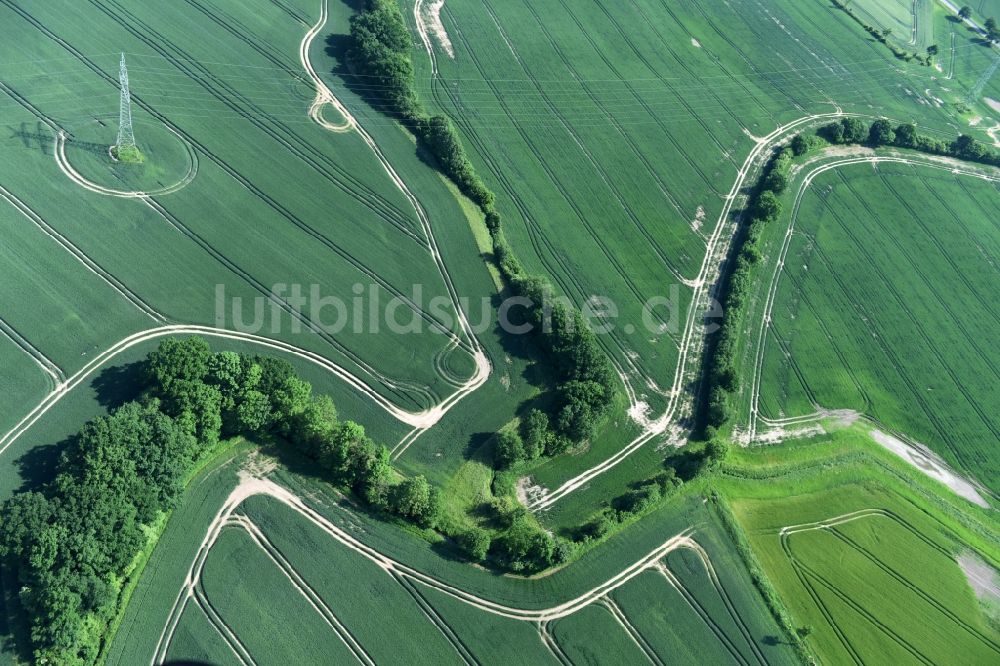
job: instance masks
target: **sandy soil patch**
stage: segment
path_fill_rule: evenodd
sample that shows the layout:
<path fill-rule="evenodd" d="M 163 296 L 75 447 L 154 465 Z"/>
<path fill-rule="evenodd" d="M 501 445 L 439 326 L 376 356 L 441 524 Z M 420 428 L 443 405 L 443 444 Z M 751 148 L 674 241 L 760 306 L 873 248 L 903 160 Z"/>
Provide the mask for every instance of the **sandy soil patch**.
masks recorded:
<path fill-rule="evenodd" d="M 989 504 L 979 493 L 972 483 L 961 477 L 949 468 L 929 450 L 923 447 L 919 449 L 909 445 L 897 438 L 874 428 L 870 434 L 877 443 L 894 453 L 928 476 L 946 485 L 957 494 L 982 507 L 988 508 Z"/>
<path fill-rule="evenodd" d="M 691 224 L 691 227 L 694 232 L 699 233 L 702 226 L 706 218 L 706 212 L 703 206 L 699 205 L 696 211 L 695 217 Z"/>
<path fill-rule="evenodd" d="M 985 97 L 984 100 L 989 107 L 996 112 L 1000 113 L 1000 102 L 988 97 Z"/>
<path fill-rule="evenodd" d="M 972 551 L 966 551 L 959 555 L 956 559 L 977 597 L 982 601 L 995 603 L 1000 602 L 1000 575 L 986 562 Z"/>
<path fill-rule="evenodd" d="M 448 56 L 453 59 L 455 57 L 452 43 L 448 34 L 442 23 L 440 16 L 445 0 L 418 0 L 415 9 L 419 31 L 427 35 L 432 35 Z"/>
<path fill-rule="evenodd" d="M 691 38 L 691 45 L 697 48 L 702 48 L 701 44 L 700 43 L 697 39 L 693 38 Z"/>

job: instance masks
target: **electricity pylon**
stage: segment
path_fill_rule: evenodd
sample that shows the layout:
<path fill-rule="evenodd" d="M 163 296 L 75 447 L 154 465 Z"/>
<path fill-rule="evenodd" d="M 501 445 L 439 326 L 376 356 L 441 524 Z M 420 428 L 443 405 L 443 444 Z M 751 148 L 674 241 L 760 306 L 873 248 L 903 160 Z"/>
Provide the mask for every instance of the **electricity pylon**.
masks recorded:
<path fill-rule="evenodd" d="M 121 90 L 120 97 L 120 115 L 118 136 L 115 147 L 117 152 L 120 156 L 124 150 L 137 150 L 133 132 L 128 76 L 124 53 L 121 53 L 119 77 Z"/>

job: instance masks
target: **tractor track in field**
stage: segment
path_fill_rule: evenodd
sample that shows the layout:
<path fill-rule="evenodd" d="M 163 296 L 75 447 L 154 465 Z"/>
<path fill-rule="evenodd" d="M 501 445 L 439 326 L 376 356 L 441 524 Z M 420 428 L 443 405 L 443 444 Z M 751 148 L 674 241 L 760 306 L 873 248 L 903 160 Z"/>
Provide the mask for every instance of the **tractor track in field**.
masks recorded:
<path fill-rule="evenodd" d="M 149 197 L 137 195 L 145 203 L 162 216 L 176 229 L 191 239 L 232 272 L 291 316 L 306 324 L 311 330 L 316 328 L 311 321 L 301 313 L 296 311 L 283 301 L 272 298 L 271 290 L 227 258 L 202 237 L 168 213 L 166 209 Z M 166 126 L 190 142 L 233 178 L 268 204 L 277 212 L 293 223 L 297 219 L 281 205 L 263 192 L 194 138 L 170 124 L 166 118 L 137 96 L 133 96 L 134 101 Z M 317 332 L 319 336 L 358 365 L 362 369 L 385 385 L 387 389 L 403 399 L 406 394 L 398 391 L 412 390 L 405 387 L 405 382 L 389 379 L 367 364 L 327 333 Z M 70 52 L 93 71 L 113 85 L 118 84 L 96 65 L 28 14 L 24 14 L 7 0 L 0 0 L 4 4 L 11 7 L 51 39 Z M 42 122 L 51 123 L 49 119 L 42 114 Z M 368 271 L 378 283 L 384 282 Z M 427 397 L 433 402 L 435 398 L 428 393 Z M 29 107 L 33 112 L 39 113 L 34 107 Z M 417 391 L 418 396 L 425 391 L 421 389 Z M 407 396 L 413 401 L 417 396 Z M 74 174 L 66 173 L 72 179 Z M 351 256 L 345 253 L 344 258 Z"/>
<path fill-rule="evenodd" d="M 268 347 L 284 350 L 321 365 L 367 396 L 400 421 L 414 428 L 399 445 L 407 446 L 463 398 L 483 384 L 490 374 L 491 366 L 475 336 L 459 303 L 457 292 L 438 250 L 427 215 L 419 201 L 409 190 L 370 135 L 355 123 L 354 129 L 373 152 L 390 178 L 413 207 L 428 241 L 427 245 L 453 302 L 464 340 L 450 332 L 454 343 L 459 344 L 473 356 L 476 372 L 456 391 L 438 403 L 433 395 L 431 405 L 418 412 L 408 412 L 390 402 L 342 367 L 318 355 L 275 340 L 198 326 L 168 326 L 139 333 L 121 342 L 97 357 L 101 364 L 128 347 L 146 340 L 172 334 L 201 334 L 245 340 Z M 167 119 L 139 97 L 133 97 L 135 103 L 169 128 L 190 142 L 244 187 L 273 205 L 277 204 L 201 143 L 172 125 Z M 0 1 L 112 86 L 118 85 L 113 79 L 87 57 L 9 0 Z M 0 440 L 0 453 L 10 446 L 25 430 L 60 400 L 67 387 L 63 386 L 51 393 Z M 318 28 L 305 36 L 302 43 L 308 45 L 325 23 L 327 14 L 327 1 L 323 0 Z M 74 386 L 99 366 L 91 361 L 76 374 Z M 143 201 L 169 221 L 169 212 L 148 196 Z M 308 61 L 308 47 L 303 47 L 300 52 Z M 372 376 L 386 378 L 376 371 Z"/>
<path fill-rule="evenodd" d="M 654 569 L 660 573 L 669 585 L 675 589 L 689 608 L 702 622 L 706 627 L 733 658 L 733 660 L 743 666 L 750 666 L 750 662 L 745 658 L 722 628 L 718 624 L 711 615 L 665 564 L 661 564 Z"/>
<path fill-rule="evenodd" d="M 709 580 L 726 608 L 727 612 L 734 624 L 761 665 L 765 666 L 768 662 L 765 656 L 753 638 L 753 632 L 743 619 L 725 586 L 720 579 L 708 553 L 701 545 L 695 542 L 690 549 L 698 558 L 699 562 L 704 568 Z M 663 559 L 669 560 L 669 555 Z"/>
<path fill-rule="evenodd" d="M 734 76 L 725 66 L 723 62 L 713 50 L 706 45 L 702 44 L 705 53 L 733 85 L 735 93 L 732 97 L 736 99 L 749 100 L 763 113 L 769 118 L 773 118 L 773 112 L 766 107 L 756 96 L 741 78 Z M 634 9 L 644 18 L 659 38 L 664 48 L 684 71 L 688 73 L 694 80 L 702 80 L 696 70 L 688 65 L 673 47 L 672 42 L 647 15 L 644 9 L 634 0 L 628 0 Z M 677 26 L 682 28 L 692 35 L 696 32 L 689 29 L 684 21 L 673 9 L 668 3 L 661 1 L 661 7 Z M 733 111 L 716 89 L 712 88 L 712 95 L 722 108 L 726 109 L 737 125 L 742 126 L 741 117 Z M 700 4 L 694 5 L 707 21 L 712 21 L 705 13 Z M 740 51 L 739 54 L 753 71 L 757 69 L 753 64 L 746 60 Z M 748 23 L 744 23 L 750 30 L 756 34 Z M 763 78 L 758 70 L 757 76 Z"/>
<path fill-rule="evenodd" d="M 760 383 L 762 379 L 764 350 L 776 295 L 801 203 L 814 178 L 827 171 L 849 165 L 869 163 L 895 163 L 932 168 L 966 176 L 1000 182 L 1000 177 L 968 168 L 964 163 L 956 160 L 871 155 L 867 156 L 846 158 L 818 166 L 806 175 L 799 187 L 789 219 L 789 225 L 775 263 L 757 337 L 756 354 L 752 381 L 751 404 L 748 427 L 748 432 L 751 442 L 757 437 L 759 414 Z M 902 367 L 893 351 L 887 348 L 880 338 L 876 338 L 886 354 L 898 369 Z M 818 420 L 825 417 L 825 412 L 794 417 L 803 419 L 807 416 L 814 416 Z M 943 433 L 948 431 L 939 423 L 935 426 Z M 916 400 L 923 401 L 923 396 L 915 393 Z M 836 280 L 840 280 L 836 273 L 831 271 Z M 934 419 L 933 413 L 928 413 L 928 418 Z"/>
<path fill-rule="evenodd" d="M 468 647 L 413 584 L 410 580 L 391 571 L 392 576 L 403 589 L 407 592 L 430 623 L 434 625 L 467 666 L 479 666 L 479 662 Z"/>
<path fill-rule="evenodd" d="M 558 250 L 519 196 L 502 169 L 493 158 L 484 141 L 470 122 L 465 121 L 459 116 L 458 122 L 475 147 L 480 157 L 486 164 L 520 214 L 538 259 L 548 270 L 548 275 L 568 293 L 574 290 L 582 301 L 591 295 L 568 264 L 563 254 Z M 486 77 L 483 67 L 469 51 L 472 61 L 502 108 L 513 129 L 521 135 L 522 141 L 526 140 L 503 96 L 490 79 Z M 600 337 L 613 339 L 617 348 L 612 352 L 609 344 L 602 339 L 597 341 L 610 357 L 619 356 L 639 373 L 643 374 L 628 357 L 627 346 L 616 327 L 609 335 Z M 438 91 L 439 78 L 432 79 L 432 93 L 439 108 L 445 108 Z M 441 87 L 446 90 L 455 110 L 461 110 L 460 100 L 447 85 Z M 455 33 L 468 52 L 471 47 L 459 27 Z M 551 261 L 558 263 L 563 269 L 558 271 L 552 269 Z M 442 9 L 454 23 L 447 5 Z M 540 156 L 536 154 L 536 160 L 540 160 Z M 600 250 L 600 245 L 595 243 Z"/>
<path fill-rule="evenodd" d="M 222 506 L 209 526 L 168 615 L 152 658 L 153 666 L 163 663 L 185 607 L 200 585 L 209 552 L 244 501 L 251 497 L 264 496 L 279 502 L 292 510 L 347 548 L 373 562 L 389 575 L 402 580 L 416 592 L 418 585 L 434 589 L 480 610 L 515 620 L 544 623 L 569 615 L 599 600 L 645 571 L 659 567 L 661 559 L 678 548 L 691 548 L 700 554 L 704 552 L 690 536 L 690 529 L 673 536 L 642 558 L 603 583 L 572 599 L 546 609 L 521 609 L 497 603 L 455 587 L 387 556 L 336 525 L 289 490 L 268 479 L 241 473 L 241 479 Z M 453 633 L 450 629 L 438 625 L 445 634 Z M 463 655 L 462 644 L 459 640 L 456 649 Z"/>
<path fill-rule="evenodd" d="M 0 335 L 6 338 L 33 360 L 36 365 L 44 372 L 54 389 L 58 391 L 65 383 L 66 379 L 63 370 L 5 320 L 0 317 Z"/>
<path fill-rule="evenodd" d="M 564 666 L 574 666 L 573 663 L 558 644 L 555 638 L 550 631 L 550 622 L 544 621 L 537 624 L 538 631 L 540 640 L 553 657 L 557 661 Z"/>
<path fill-rule="evenodd" d="M 325 155 L 286 124 L 267 112 L 194 58 L 188 52 L 120 5 L 119 14 L 102 3 L 119 4 L 114 0 L 87 0 L 95 7 L 201 87 L 213 98 L 275 141 L 335 187 L 418 244 L 425 244 L 402 220 L 406 219 L 404 214 Z M 301 80 L 301 76 L 257 44 L 256 51 L 294 79 Z M 212 14 L 205 14 L 232 35 L 239 33 L 223 21 L 212 19 Z M 244 36 L 240 40 L 254 49 L 253 42 Z M 187 1 L 197 8 L 195 0 Z M 283 211 L 286 219 L 291 212 Z M 270 123 L 264 122 L 264 118 L 270 119 Z M 297 219 L 298 225 L 305 223 Z"/>
<path fill-rule="evenodd" d="M 244 666 L 259 666 L 249 650 L 230 627 L 226 624 L 224 620 L 208 598 L 203 588 L 198 587 L 191 590 L 190 597 L 201 611 L 217 634 L 222 638 L 229 648 Z"/>
<path fill-rule="evenodd" d="M 339 378 L 352 388 L 362 394 L 397 420 L 413 427 L 415 431 L 423 431 L 438 422 L 461 397 L 457 392 L 443 402 L 431 408 L 418 412 L 409 412 L 400 408 L 339 365 L 318 354 L 281 341 L 247 333 L 196 325 L 175 324 L 138 332 L 116 343 L 93 358 L 83 367 L 60 384 L 0 439 L 0 455 L 25 433 L 28 429 L 67 395 L 69 391 L 85 381 L 112 359 L 134 346 L 164 337 L 180 335 L 195 335 L 247 342 L 269 349 L 291 354 L 320 367 Z"/>
<path fill-rule="evenodd" d="M 19 198 L 0 184 L 0 197 L 6 200 L 26 218 L 46 235 L 68 252 L 89 271 L 109 285 L 112 289 L 142 312 L 158 323 L 169 323 L 169 319 L 135 293 L 113 275 L 102 267 L 78 247 L 52 227 L 39 215 Z"/>
<path fill-rule="evenodd" d="M 266 536 L 263 532 L 249 517 L 239 514 L 232 514 L 229 525 L 242 529 L 278 568 L 315 611 L 321 616 L 323 620 L 338 636 L 359 662 L 368 666 L 375 666 L 375 661 L 364 649 L 358 640 L 340 620 L 322 598 L 298 573 L 281 552 Z"/>
<path fill-rule="evenodd" d="M 1000 655 L 1000 645 L 966 622 L 855 540 L 837 528 L 847 523 L 867 518 L 886 518 L 896 523 L 903 529 L 952 562 L 952 553 L 923 534 L 910 523 L 893 511 L 875 508 L 857 510 L 825 520 L 783 527 L 778 531 L 781 547 L 801 582 L 844 646 L 858 664 L 864 663 L 838 625 L 807 578 L 812 578 L 837 597 L 840 601 L 865 618 L 902 647 L 925 663 L 932 663 L 911 644 L 875 618 L 865 609 L 841 591 L 838 586 L 798 559 L 792 551 L 789 536 L 804 532 L 824 530 L 870 561 L 874 565 L 991 649 Z"/>
<path fill-rule="evenodd" d="M 586 145 L 572 123 L 551 99 L 533 73 L 523 61 L 516 50 L 512 50 L 515 59 L 530 81 L 549 112 L 558 120 L 560 125 L 573 141 L 612 195 L 633 226 L 646 240 L 650 248 L 667 270 L 681 283 L 686 281 L 674 264 L 663 254 L 652 235 L 624 197 L 605 168 Z M 483 0 L 483 7 L 497 26 L 503 38 L 510 41 L 498 18 L 487 0 Z M 561 58 L 562 53 L 547 31 L 542 27 L 542 33 L 549 39 L 550 45 Z M 569 195 L 567 190 L 563 195 L 570 201 Z M 657 315 L 661 323 L 666 323 Z"/>
<path fill-rule="evenodd" d="M 629 271 L 601 239 L 601 235 L 589 221 L 588 217 L 569 193 L 562 181 L 544 158 L 542 152 L 525 131 L 493 83 L 485 75 L 484 69 L 468 43 L 464 34 L 460 29 L 456 32 L 466 47 L 466 51 L 498 100 L 513 128 L 517 133 L 522 142 L 531 153 L 551 184 L 558 192 L 562 200 L 572 211 L 601 253 L 618 274 L 626 287 L 641 304 L 646 300 L 641 291 L 629 275 Z M 570 137 L 574 138 L 573 132 L 566 130 Z M 448 11 L 446 5 L 444 11 Z"/>
<path fill-rule="evenodd" d="M 622 124 L 615 118 L 614 114 L 595 92 L 557 42 L 537 13 L 531 2 L 524 5 L 533 16 L 538 28 L 545 36 L 565 67 L 580 84 L 581 88 L 588 98 L 605 116 L 635 157 L 644 167 L 665 200 L 671 205 L 682 220 L 687 221 L 688 216 L 668 188 L 660 175 L 639 148 L 635 141 Z M 646 240 L 658 258 L 680 283 L 684 283 L 685 279 L 678 268 L 664 255 L 653 235 L 637 217 L 629 211 L 630 217 L 640 233 Z M 581 32 L 613 73 L 617 76 L 622 76 L 597 48 L 590 36 L 580 27 Z M 630 85 L 629 90 L 637 100 L 641 101 Z M 574 21 L 580 26 L 574 14 L 570 14 Z M 671 233 L 672 238 L 677 239 L 676 233 Z M 696 236 L 696 239 L 704 240 L 701 236 Z M 539 89 L 540 94 L 544 95 L 544 91 Z M 659 120 L 658 116 L 653 116 L 655 120 Z M 679 238 L 681 244 L 685 241 Z"/>
<path fill-rule="evenodd" d="M 646 52 L 638 47 L 629 34 L 607 8 L 606 4 L 598 0 L 594 0 L 594 4 L 605 16 L 638 61 L 658 80 L 670 89 L 670 85 L 647 57 Z M 688 114 L 705 132 L 710 141 L 714 144 L 726 161 L 730 162 L 733 168 L 738 167 L 718 138 L 709 128 L 702 114 L 694 110 L 682 95 L 678 94 L 677 98 Z M 625 87 L 642 107 L 657 123 L 664 133 L 669 134 L 669 129 L 662 121 L 661 114 L 656 113 L 635 90 L 627 77 L 623 77 L 611 61 L 605 60 L 616 76 L 624 82 Z M 721 196 L 716 185 L 678 142 L 676 146 L 693 169 L 702 176 L 708 192 Z M 574 13 L 564 0 L 558 0 L 581 29 L 583 30 Z M 585 35 L 591 44 L 591 36 L 584 30 Z M 721 105 L 730 113 L 728 107 Z M 714 90 L 711 95 L 715 96 Z"/>
<path fill-rule="evenodd" d="M 265 111 L 163 35 L 119 5 L 120 16 L 97 0 L 89 0 L 95 7 L 149 47 L 191 81 L 198 84 L 213 98 L 280 144 L 332 185 L 418 244 L 423 246 L 424 242 L 407 224 L 405 214 L 334 161 L 330 159 L 287 125 Z M 194 8 L 198 9 L 222 28 L 256 51 L 263 57 L 288 74 L 291 80 L 303 81 L 303 77 L 291 67 L 192 0 L 187 0 Z M 260 118 L 269 118 L 275 130 Z M 155 35 L 157 39 L 151 39 L 146 35 Z M 115 5 L 115 0 L 106 0 Z"/>
<path fill-rule="evenodd" d="M 832 528 L 827 531 L 858 552 L 878 568 L 899 583 L 909 589 L 929 605 L 948 618 L 962 629 L 1000 655 L 1000 644 L 992 640 L 973 626 L 965 621 L 895 569 L 884 562 L 868 549 L 840 530 Z"/>
<path fill-rule="evenodd" d="M 636 646 L 654 666 L 666 666 L 649 643 L 636 629 L 610 596 L 604 596 L 599 603 L 611 614 L 613 618 L 623 629 Z"/>

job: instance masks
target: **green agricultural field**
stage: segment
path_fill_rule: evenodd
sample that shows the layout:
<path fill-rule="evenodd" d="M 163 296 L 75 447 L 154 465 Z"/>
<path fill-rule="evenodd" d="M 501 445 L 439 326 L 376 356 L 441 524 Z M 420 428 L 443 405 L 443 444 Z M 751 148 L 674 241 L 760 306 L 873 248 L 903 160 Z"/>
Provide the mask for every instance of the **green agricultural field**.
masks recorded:
<path fill-rule="evenodd" d="M 207 614 L 213 627 L 222 634 L 231 631 L 239 640 L 234 642 L 235 649 L 243 648 L 259 663 L 276 663 L 289 659 L 298 663 L 318 663 L 329 659 L 340 663 L 351 660 L 353 656 L 323 616 L 276 565 L 272 557 L 280 557 L 280 551 L 273 554 L 263 549 L 241 527 L 225 528 L 206 561 L 202 576 L 202 589 L 196 593 L 199 607 L 208 607 Z M 296 632 L 266 631 L 262 628 L 296 625 Z"/>
<path fill-rule="evenodd" d="M 437 661 L 460 661 L 459 652 L 490 662 L 496 655 L 509 653 L 504 663 L 555 663 L 534 622 L 494 616 L 440 590 L 386 571 L 278 501 L 268 497 L 250 497 L 240 505 L 235 515 L 249 520 L 266 542 L 266 551 L 277 554 L 322 611 L 309 621 L 322 623 L 324 612 L 336 617 L 365 652 L 378 661 L 434 655 Z M 698 525 L 692 536 L 712 558 L 728 601 L 707 597 L 699 603 L 730 603 L 757 646 L 751 649 L 739 628 L 730 627 L 733 641 L 741 641 L 745 650 L 764 650 L 768 663 L 787 663 L 791 655 L 786 645 L 766 643 L 766 637 L 781 634 L 732 552 L 732 545 L 699 497 L 681 498 L 670 509 L 654 513 L 605 546 L 599 547 L 571 566 L 540 578 L 500 577 L 441 554 L 442 543 L 420 539 L 412 532 L 363 513 L 350 501 L 331 493 L 327 485 L 306 476 L 277 469 L 270 477 L 306 500 L 320 515 L 374 549 L 458 589 L 516 609 L 545 609 L 588 592 L 643 557 L 686 524 Z M 132 663 L 154 652 L 168 615 L 208 528 L 241 469 L 263 469 L 259 457 L 242 453 L 222 456 L 193 481 L 139 581 L 121 628 L 109 650 L 109 664 Z M 238 525 L 226 528 L 211 549 L 199 579 L 199 589 L 238 637 L 254 629 L 234 630 L 255 618 L 260 630 L 275 621 L 266 614 L 286 611 L 260 600 L 281 594 L 286 605 L 306 598 Z M 628 593 L 655 571 L 651 571 L 616 589 L 610 596 L 648 644 L 663 647 L 657 623 L 646 622 L 648 614 L 669 613 L 703 628 L 705 622 L 680 599 L 680 607 L 661 599 L 651 611 L 628 601 Z M 607 615 L 624 646 L 635 645 L 599 600 L 547 626 L 549 633 L 565 651 L 604 649 L 586 625 L 592 617 Z M 189 634 L 207 630 L 190 601 L 168 650 L 192 651 Z M 708 585 L 708 594 L 715 593 L 704 568 L 680 569 L 676 573 L 692 591 Z M 244 647 L 265 661 L 271 646 Z M 391 616 L 396 632 L 385 634 L 384 618 Z M 214 639 L 202 649 L 219 649 Z M 433 608 L 431 621 L 424 612 Z"/>
<path fill-rule="evenodd" d="M 533 269 L 552 276 L 568 296 L 581 301 L 595 293 L 614 297 L 625 321 L 639 322 L 638 309 L 651 296 L 666 296 L 670 285 L 679 285 L 682 307 L 691 291 L 680 280 L 694 278 L 725 193 L 752 144 L 745 133 L 763 136 L 784 120 L 830 110 L 827 100 L 892 114 L 927 116 L 927 122 L 940 123 L 944 117 L 901 89 L 927 87 L 907 77 L 926 78 L 926 69 L 896 73 L 890 55 L 864 44 L 859 28 L 820 3 L 727 4 L 719 2 L 670 4 L 645 0 L 621 6 L 555 4 L 542 15 L 528 3 L 447 3 L 440 14 L 455 57 L 436 46 L 437 78 L 425 70 L 422 94 L 456 120 L 479 166 L 498 195 L 510 238 Z M 662 389 L 669 387 L 678 338 L 674 333 L 615 331 L 605 343 L 640 385 L 649 377 Z M 564 243 L 567 224 L 580 231 L 573 244 Z M 811 50 L 810 62 L 797 66 L 804 45 Z M 518 182 L 536 183 L 529 192 L 515 186 Z M 823 72 L 828 59 L 839 64 Z M 885 85 L 892 76 L 900 86 Z"/>
<path fill-rule="evenodd" d="M 1000 199 L 995 182 L 930 166 L 862 163 L 835 168 L 816 177 L 804 194 L 794 220 L 795 230 L 777 286 L 760 377 L 761 418 L 782 419 L 812 413 L 819 407 L 854 409 L 934 449 L 953 465 L 995 489 L 1000 481 L 1000 464 L 994 444 L 1000 436 L 1000 421 L 994 407 L 1000 399 L 998 311 L 993 298 L 1000 254 L 1000 228 L 993 213 Z"/>
<path fill-rule="evenodd" d="M 806 648 L 823 661 L 948 660 L 948 655 L 963 654 L 976 664 L 994 662 L 1000 646 L 1000 633 L 985 613 L 955 558 L 971 549 L 995 564 L 998 550 L 995 518 L 905 470 L 904 464 L 891 459 L 859 435 L 845 433 L 833 438 L 823 436 L 810 444 L 783 445 L 765 454 L 744 453 L 722 488 L 762 570 L 781 597 L 796 628 L 807 627 Z M 767 484 L 753 483 L 754 479 L 769 479 Z"/>
<path fill-rule="evenodd" d="M 812 144 L 794 161 L 778 219 L 742 250 L 771 155 L 844 114 L 916 124 L 922 134 L 950 142 L 960 132 L 1000 149 L 1000 52 L 954 18 L 939 0 L 853 0 L 849 13 L 828 0 L 181 0 L 155 3 L 118 0 L 0 0 L 0 234 L 0 503 L 0 666 L 43 660 L 82 664 L 485 663 L 883 663 L 1000 662 L 999 602 L 977 597 L 956 559 L 1000 570 L 1000 527 L 993 513 L 1000 487 L 1000 308 L 995 304 L 1000 263 L 1000 172 L 991 167 L 892 149 Z M 512 335 L 496 323 L 505 295 L 542 292 L 540 278 L 598 326 L 596 337 Z M 702 357 L 717 347 L 707 335 L 727 292 L 748 295 L 724 320 L 735 334 L 734 365 L 724 379 Z M 882 434 L 935 452 L 962 477 L 945 486 L 876 443 Z M 198 335 L 215 351 L 264 354 L 287 361 L 311 390 L 278 365 L 212 355 L 198 345 L 143 362 L 165 338 Z M 118 159 L 120 59 L 127 63 L 138 159 Z M 422 112 L 392 116 L 378 98 L 405 79 Z M 552 399 L 571 383 L 580 394 L 612 396 L 600 419 L 584 412 L 595 398 Z M 735 415 L 719 428 L 705 427 L 721 389 Z M 85 423 L 134 400 L 137 405 L 74 439 Z M 1000 13 L 998 0 L 976 0 L 975 19 Z M 549 426 L 529 430 L 533 406 L 551 412 Z M 568 443 L 566 422 L 599 423 Z M 527 444 L 518 454 L 509 437 L 522 423 Z M 354 39 L 368 24 L 388 28 L 367 41 Z M 386 52 L 361 63 L 373 44 Z"/>
<path fill-rule="evenodd" d="M 167 655 L 168 662 L 213 664 L 220 666 L 241 663 L 215 628 L 210 623 L 204 612 L 196 606 L 191 606 L 182 616 L 175 634 L 175 638 Z"/>
<path fill-rule="evenodd" d="M 450 329 L 455 310 L 448 303 L 431 314 L 428 300 L 448 293 L 413 208 L 357 133 L 333 134 L 307 119 L 312 92 L 296 56 L 307 13 L 288 13 L 271 2 L 233 12 L 196 3 L 156 8 L 103 3 L 54 3 L 25 10 L 11 1 L 0 8 L 13 33 L 3 48 L 31 57 L 5 89 L 12 133 L 5 145 L 20 158 L 2 174 L 6 188 L 75 247 L 168 320 L 213 325 L 223 313 L 228 328 L 254 323 L 258 298 L 265 319 L 259 330 L 333 358 L 385 396 L 409 409 L 429 406 L 454 390 L 434 369 L 447 339 L 433 329 Z M 276 284 L 321 287 L 320 295 L 352 299 L 356 283 L 384 303 L 395 297 L 404 299 L 397 320 L 418 319 L 424 326 L 424 335 L 408 335 L 405 346 L 383 321 L 378 336 L 359 331 L 361 321 L 336 334 L 310 332 L 309 323 L 331 324 L 333 311 L 295 313 L 266 300 Z M 117 121 L 107 117 L 117 109 L 117 59 L 106 54 L 120 49 L 129 53 L 137 141 L 148 158 L 140 165 L 110 165 L 104 150 L 114 141 Z M 65 163 L 86 182 L 121 192 L 148 192 L 149 198 L 123 198 L 87 191 L 61 173 L 53 155 L 64 142 Z M 472 372 L 467 339 L 446 363 L 460 382 Z M 217 284 L 244 303 L 238 323 L 228 300 L 224 313 L 216 309 Z M 104 348 L 122 335 L 103 333 L 92 340 L 78 335 L 79 353 Z M 125 314 L 99 317 L 102 325 L 133 328 Z M 42 177 L 56 184 L 42 195 L 31 184 Z M 12 207 L 3 216 L 34 232 Z M 85 318 L 99 307 L 78 302 L 76 311 Z M 24 241 L 39 246 L 49 241 L 39 232 Z M 39 349 L 56 354 L 40 331 Z M 33 313 L 58 323 L 63 320 L 37 308 Z M 58 85 L 51 85 L 51 62 L 59 71 Z M 67 262 L 58 252 L 49 250 L 50 261 Z M 420 304 L 413 295 L 413 284 L 421 284 Z M 26 284 L 24 291 L 44 292 L 43 287 Z M 198 17 L 196 31 L 187 28 L 192 17 Z"/>

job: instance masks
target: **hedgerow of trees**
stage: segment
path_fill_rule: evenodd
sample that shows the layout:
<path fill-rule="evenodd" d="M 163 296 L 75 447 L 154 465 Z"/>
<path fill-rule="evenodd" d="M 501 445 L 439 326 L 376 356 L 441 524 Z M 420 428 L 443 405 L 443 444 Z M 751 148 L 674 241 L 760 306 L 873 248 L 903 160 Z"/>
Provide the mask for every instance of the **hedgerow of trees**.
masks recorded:
<path fill-rule="evenodd" d="M 413 70 L 410 55 L 412 41 L 397 4 L 392 0 L 366 0 L 363 12 L 351 19 L 351 46 L 348 57 L 354 68 L 376 84 L 382 106 L 412 130 L 423 148 L 433 155 L 440 168 L 482 211 L 493 241 L 495 260 L 512 293 L 529 299 L 532 304 L 525 318 L 531 325 L 536 342 L 554 371 L 554 383 L 546 413 L 533 409 L 530 423 L 521 432 L 497 433 L 496 464 L 501 469 L 544 455 L 555 455 L 591 437 L 615 400 L 615 375 L 593 332 L 579 312 L 561 303 L 554 302 L 552 289 L 543 279 L 526 274 L 503 236 L 500 215 L 495 206 L 495 197 L 475 171 L 451 122 L 446 117 L 426 115 L 413 90 Z"/>
<path fill-rule="evenodd" d="M 788 185 L 788 175 L 794 155 L 806 152 L 810 146 L 807 139 L 796 136 L 789 145 L 778 150 L 765 169 L 756 192 L 752 195 L 745 212 L 751 220 L 735 238 L 731 259 L 727 264 L 732 268 L 724 273 L 720 281 L 719 297 L 723 307 L 723 317 L 710 349 L 707 371 L 708 382 L 707 399 L 704 415 L 706 424 L 715 430 L 729 419 L 729 397 L 738 387 L 735 358 L 738 332 L 745 310 L 746 300 L 752 284 L 752 269 L 762 259 L 760 241 L 764 227 L 776 221 L 782 211 L 779 196 Z"/>
<path fill-rule="evenodd" d="M 213 353 L 203 339 L 167 340 L 147 358 L 148 386 L 143 397 L 85 425 L 59 457 L 54 479 L 37 490 L 16 494 L 3 505 L 0 529 L 0 553 L 17 571 L 21 601 L 29 620 L 36 662 L 58 664 L 92 664 L 97 659 L 106 628 L 116 614 L 122 586 L 135 559 L 148 543 L 150 526 L 173 506 L 195 464 L 222 439 L 238 435 L 257 437 L 280 435 L 318 463 L 332 480 L 350 487 L 374 509 L 397 515 L 426 528 L 435 526 L 440 509 L 439 493 L 422 477 L 401 480 L 391 466 L 387 449 L 373 442 L 358 424 L 340 420 L 328 396 L 313 396 L 310 384 L 298 378 L 289 364 L 278 359 L 226 352 Z"/>
<path fill-rule="evenodd" d="M 724 317 L 710 353 L 707 369 L 708 385 L 706 406 L 704 411 L 706 424 L 713 429 L 723 425 L 729 418 L 729 397 L 738 387 L 735 356 L 737 335 L 749 289 L 752 284 L 751 271 L 761 257 L 760 241 L 762 229 L 780 215 L 781 203 L 778 197 L 787 186 L 792 157 L 804 154 L 816 139 L 800 134 L 793 138 L 787 147 L 779 149 L 766 169 L 747 208 L 751 221 L 734 242 L 735 260 L 730 271 L 722 279 L 720 292 L 724 308 Z M 862 144 L 874 147 L 896 146 L 1000 167 L 1000 153 L 966 135 L 961 135 L 951 142 L 920 135 L 915 125 L 908 123 L 894 125 L 887 119 L 877 119 L 869 124 L 858 117 L 846 117 L 818 129 L 817 135 L 833 144 Z"/>
<path fill-rule="evenodd" d="M 904 123 L 894 126 L 886 119 L 877 119 L 869 125 L 858 118 L 845 118 L 820 128 L 818 134 L 832 143 L 843 144 L 865 144 L 873 147 L 894 146 L 1000 167 L 1000 151 L 997 151 L 967 135 L 960 135 L 952 141 L 947 141 L 920 134 L 913 123 Z"/>

